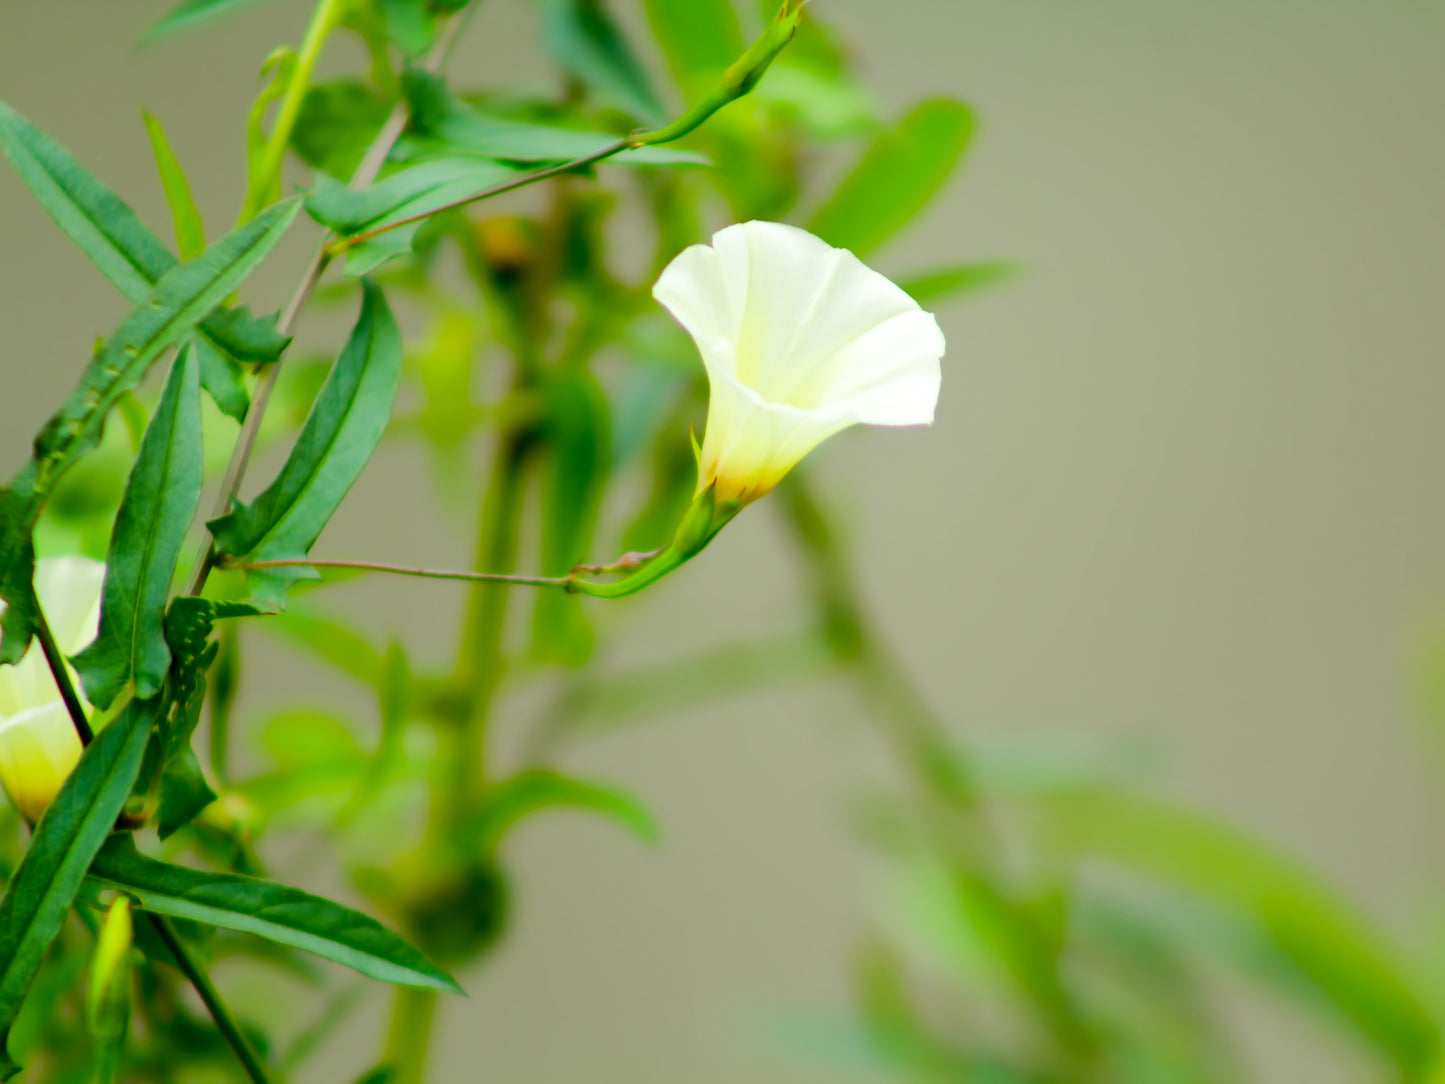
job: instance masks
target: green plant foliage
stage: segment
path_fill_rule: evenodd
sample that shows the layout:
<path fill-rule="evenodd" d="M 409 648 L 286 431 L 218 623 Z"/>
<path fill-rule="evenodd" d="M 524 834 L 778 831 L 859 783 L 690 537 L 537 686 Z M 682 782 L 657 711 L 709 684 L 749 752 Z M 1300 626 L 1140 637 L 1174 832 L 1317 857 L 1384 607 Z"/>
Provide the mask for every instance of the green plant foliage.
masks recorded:
<path fill-rule="evenodd" d="M 975 126 L 974 114 L 964 104 L 948 99 L 931 99 L 916 106 L 894 130 L 882 133 L 810 222 L 808 229 L 832 244 L 864 257 L 908 226 L 937 194 L 970 146 Z"/>
<path fill-rule="evenodd" d="M 173 268 L 160 278 L 143 302 L 95 354 L 75 391 L 36 438 L 34 457 L 0 494 L 0 597 L 9 605 L 3 618 L 4 638 L 0 661 L 13 662 L 23 655 L 34 629 L 35 605 L 32 586 L 34 553 L 31 535 L 43 504 L 66 469 L 98 444 L 108 412 L 118 398 L 137 384 L 155 359 L 178 342 L 247 277 L 286 230 L 300 205 L 294 200 L 278 206 L 209 247 L 199 259 Z"/>
<path fill-rule="evenodd" d="M 205 232 L 202 218 L 195 204 L 190 185 L 183 168 L 170 146 L 163 128 L 158 120 L 148 113 L 142 113 L 151 141 L 163 187 L 171 210 L 181 259 L 191 260 L 205 249 Z"/>
<path fill-rule="evenodd" d="M 666 114 L 644 67 L 618 25 L 600 0 L 536 0 L 543 13 L 543 40 L 551 56 L 561 68 L 578 79 L 603 101 L 648 125 L 661 124 Z"/>
<path fill-rule="evenodd" d="M 183 0 L 180 4 L 151 24 L 141 39 L 142 44 L 149 44 L 257 4 L 262 0 Z"/>
<path fill-rule="evenodd" d="M 381 130 L 391 110 L 391 104 L 360 80 L 337 80 L 312 87 L 305 96 L 291 138 L 291 146 L 307 164 L 338 180 L 349 180 L 360 165 L 366 150 Z"/>
<path fill-rule="evenodd" d="M 743 51 L 745 44 L 736 13 L 730 0 L 695 0 L 681 4 L 673 0 L 646 0 L 647 13 L 655 35 L 667 59 L 673 75 L 686 92 L 692 94 L 714 81 Z"/>
<path fill-rule="evenodd" d="M 221 552 L 243 561 L 304 559 L 334 512 L 372 456 L 391 414 L 401 373 L 403 356 L 400 332 L 379 287 L 367 283 L 359 319 L 292 452 L 275 481 L 249 505 L 242 505 L 209 525 Z M 300 569 L 285 568 L 254 571 L 247 579 L 257 597 L 279 605 L 285 601 L 288 586 L 305 575 Z"/>
<path fill-rule="evenodd" d="M 963 264 L 900 279 L 899 285 L 923 306 L 968 295 L 1008 282 L 1020 272 L 1014 264 L 998 262 Z"/>
<path fill-rule="evenodd" d="M 370 917 L 336 903 L 289 887 L 253 878 L 195 870 L 150 859 L 139 853 L 127 839 L 116 838 L 100 852 L 91 869 L 92 880 L 123 891 L 143 910 L 251 934 L 303 950 L 348 967 L 371 978 L 398 985 L 461 993 L 456 981 L 396 935 Z"/>
<path fill-rule="evenodd" d="M 158 693 L 172 661 L 163 630 L 163 620 L 181 547 L 199 506 L 202 483 L 202 427 L 198 368 L 193 350 L 182 350 L 142 444 L 118 512 L 108 558 L 99 638 L 74 660 L 91 703 L 107 709 L 126 685 L 133 682 L 136 696 L 146 700 Z"/>
<path fill-rule="evenodd" d="M 534 769 L 519 774 L 498 784 L 461 832 L 461 838 L 484 853 L 493 853 L 512 829 L 536 813 L 562 809 L 591 811 L 602 814 L 628 829 L 645 842 L 657 842 L 661 833 L 650 812 L 631 795 L 619 789 L 581 781 L 550 770 Z"/>
<path fill-rule="evenodd" d="M 26 992 L 70 908 L 90 864 L 111 831 L 137 779 L 154 718 L 155 704 L 135 701 L 98 735 L 41 819 L 18 867 L 10 874 L 0 905 L 0 1079 L 8 1079 L 21 1069 L 7 1056 L 8 1038 Z"/>

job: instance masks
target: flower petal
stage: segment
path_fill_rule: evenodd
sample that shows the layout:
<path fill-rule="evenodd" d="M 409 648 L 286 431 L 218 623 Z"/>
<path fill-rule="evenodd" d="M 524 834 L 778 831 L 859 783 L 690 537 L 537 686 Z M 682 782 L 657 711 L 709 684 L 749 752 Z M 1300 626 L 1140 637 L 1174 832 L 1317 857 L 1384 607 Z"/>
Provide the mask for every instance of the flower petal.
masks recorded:
<path fill-rule="evenodd" d="M 64 705 L 56 700 L 48 704 L 32 708 L 0 724 L 0 781 L 13 802 L 31 822 L 37 821 L 81 756 L 80 742 Z"/>

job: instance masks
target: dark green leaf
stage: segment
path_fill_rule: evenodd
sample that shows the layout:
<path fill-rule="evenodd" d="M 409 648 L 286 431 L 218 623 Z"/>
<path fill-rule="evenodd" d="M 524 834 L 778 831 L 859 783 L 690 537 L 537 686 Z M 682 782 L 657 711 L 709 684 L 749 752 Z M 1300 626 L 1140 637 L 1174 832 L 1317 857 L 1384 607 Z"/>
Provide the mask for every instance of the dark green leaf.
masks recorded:
<path fill-rule="evenodd" d="M 251 561 L 303 559 L 370 459 L 391 416 L 402 368 L 403 352 L 399 329 L 378 286 L 367 282 L 360 317 L 279 476 L 250 506 L 242 505 L 210 525 L 221 553 Z M 300 568 L 283 568 L 250 572 L 248 580 L 258 597 L 277 604 L 283 603 L 290 584 L 306 575 Z"/>
<path fill-rule="evenodd" d="M 157 702 L 132 702 L 85 750 L 77 766 L 39 822 L 22 859 L 0 899 L 0 1080 L 19 1070 L 3 1052 L 26 991 L 79 890 L 88 867 L 115 825 L 140 771 Z"/>
<path fill-rule="evenodd" d="M 618 26 L 600 0 L 539 0 L 544 12 L 543 39 L 547 49 L 557 64 L 610 104 L 652 126 L 660 125 L 665 119 L 663 107 L 652 87 L 646 71 Z"/>
<path fill-rule="evenodd" d="M 957 265 L 899 279 L 899 285 L 921 305 L 962 295 L 966 295 L 998 285 L 1011 279 L 1019 273 L 1016 265 L 1004 262 L 990 262 Z"/>
<path fill-rule="evenodd" d="M 34 196 L 61 229 L 73 240 L 133 305 L 147 301 L 155 284 L 178 265 L 178 260 L 116 194 L 86 171 L 65 149 L 0 102 L 0 146 Z M 217 311 L 202 322 L 202 333 L 227 355 L 242 361 L 263 362 L 275 360 L 290 341 L 278 333 L 273 320 L 253 317 L 242 307 Z"/>
<path fill-rule="evenodd" d="M 344 236 L 430 212 L 518 176 L 516 171 L 500 164 L 474 158 L 431 160 L 403 169 L 367 189 L 352 189 L 326 178 L 319 178 L 315 189 L 306 202 L 306 210 L 317 221 Z"/>
<path fill-rule="evenodd" d="M 220 18 L 256 4 L 260 0 L 184 0 L 179 5 L 152 24 L 142 36 L 141 43 L 148 44 L 177 33 L 187 30 L 211 20 Z"/>
<path fill-rule="evenodd" d="M 239 363 L 216 348 L 211 341 L 202 336 L 197 336 L 193 341 L 199 365 L 201 387 L 205 389 L 222 413 L 235 420 L 238 424 L 244 422 L 250 406 L 250 398 L 245 384 L 244 373 Z"/>
<path fill-rule="evenodd" d="M 541 575 L 564 575 L 586 558 L 607 478 L 610 440 L 606 399 L 594 376 L 582 369 L 553 379 L 546 389 L 547 416 L 545 422 L 548 453 L 542 475 Z M 593 638 L 580 597 L 557 590 L 537 593 L 532 628 L 532 654 L 540 661 L 580 667 L 591 653 Z"/>
<path fill-rule="evenodd" d="M 28 647 L 34 625 L 32 530 L 42 508 L 60 477 L 74 462 L 98 444 L 109 411 L 119 397 L 136 385 L 159 355 L 189 334 L 196 324 L 242 282 L 280 238 L 300 206 L 295 200 L 277 206 L 210 246 L 200 258 L 166 272 L 141 304 L 93 357 L 78 386 L 34 441 L 34 457 L 0 494 L 0 598 L 7 602 L 0 662 L 15 662 Z"/>
<path fill-rule="evenodd" d="M 102 850 L 92 866 L 92 879 L 130 894 L 138 906 L 152 912 L 249 933 L 308 952 L 356 970 L 367 977 L 394 984 L 457 993 L 462 991 L 453 979 L 414 948 L 372 918 L 345 906 L 288 886 L 239 875 L 196 870 L 152 860 L 140 854 L 129 839 L 117 838 Z"/>
<path fill-rule="evenodd" d="M 587 810 L 606 816 L 632 831 L 645 842 L 656 842 L 661 836 L 654 817 L 636 798 L 621 789 L 580 781 L 550 770 L 531 769 L 507 779 L 492 790 L 486 802 L 462 832 L 463 838 L 484 851 L 493 851 L 511 829 L 534 813 L 555 809 Z"/>
<path fill-rule="evenodd" d="M 162 183 L 172 215 L 180 256 L 183 261 L 193 259 L 205 249 L 205 233 L 202 218 L 195 204 L 189 182 L 181 165 L 170 146 L 160 122 L 148 113 L 142 113 L 152 145 Z"/>
<path fill-rule="evenodd" d="M 646 6 L 655 36 L 661 46 L 676 80 L 690 95 L 713 82 L 744 51 L 746 44 L 731 0 L 646 0 Z"/>
<path fill-rule="evenodd" d="M 357 170 L 368 148 L 382 128 L 392 107 L 361 81 L 340 80 L 311 87 L 304 100 L 291 137 L 292 147 L 307 164 L 341 181 L 349 180 Z"/>
<path fill-rule="evenodd" d="M 908 225 L 937 194 L 968 148 L 976 125 L 971 109 L 949 98 L 923 101 L 906 116 L 896 130 L 882 133 L 824 206 L 817 213 L 808 229 L 833 245 L 865 257 Z"/>
<path fill-rule="evenodd" d="M 159 692 L 171 661 L 162 626 L 173 577 L 184 539 L 199 505 L 203 480 L 199 378 L 194 350 L 184 349 L 174 365 L 164 393 L 144 439 L 119 507 L 108 553 L 99 638 L 74 660 L 91 703 L 106 710 L 129 681 L 134 681 L 136 697 L 147 700 Z"/>

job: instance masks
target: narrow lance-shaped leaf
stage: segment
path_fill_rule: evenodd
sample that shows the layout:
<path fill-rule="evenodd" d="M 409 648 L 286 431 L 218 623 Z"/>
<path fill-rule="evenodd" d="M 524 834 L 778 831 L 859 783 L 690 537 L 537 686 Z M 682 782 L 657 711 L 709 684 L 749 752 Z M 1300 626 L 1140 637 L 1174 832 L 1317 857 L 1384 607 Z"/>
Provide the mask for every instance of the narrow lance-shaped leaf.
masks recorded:
<path fill-rule="evenodd" d="M 148 44 L 258 4 L 261 0 L 184 0 L 180 4 L 152 23 L 140 40 L 142 44 Z"/>
<path fill-rule="evenodd" d="M 92 879 L 102 886 L 121 889 L 145 910 L 263 937 L 347 966 L 368 977 L 393 984 L 456 993 L 462 992 L 454 979 L 410 945 L 370 917 L 335 902 L 281 884 L 238 875 L 197 870 L 156 861 L 140 854 L 129 839 L 117 838 L 105 847 L 92 866 Z"/>
<path fill-rule="evenodd" d="M 242 561 L 303 560 L 373 454 L 391 415 L 401 374 L 403 354 L 400 332 L 379 287 L 367 282 L 360 317 L 279 476 L 250 506 L 243 505 L 210 524 L 219 552 Z M 248 577 L 254 595 L 278 605 L 284 602 L 289 585 L 306 574 L 302 570 L 290 567 L 252 571 Z"/>
<path fill-rule="evenodd" d="M 171 210 L 181 260 L 189 260 L 200 254 L 205 248 L 205 233 L 202 218 L 195 204 L 190 185 L 183 168 L 171 147 L 161 124 L 153 115 L 143 112 L 143 117 L 152 145 L 160 177 Z"/>
<path fill-rule="evenodd" d="M 865 257 L 908 225 L 936 195 L 970 145 L 975 125 L 973 112 L 960 102 L 947 99 L 933 99 L 920 103 L 902 120 L 897 129 L 882 133 L 807 228 L 833 245 Z"/>
<path fill-rule="evenodd" d="M 89 363 L 79 385 L 36 438 L 33 458 L 0 494 L 0 598 L 9 605 L 4 614 L 0 662 L 15 662 L 25 653 L 34 630 L 35 608 L 32 585 L 34 556 L 32 533 L 42 507 L 61 476 L 74 462 L 98 444 L 108 412 L 120 396 L 138 384 L 153 361 L 191 332 L 195 325 L 245 279 L 281 237 L 299 207 L 297 200 L 278 205 L 209 247 L 199 259 L 169 270 Z"/>
<path fill-rule="evenodd" d="M 559 65 L 611 104 L 650 124 L 659 124 L 665 115 L 645 69 L 615 21 L 600 0 L 538 0 L 544 11 L 543 40 L 550 54 Z"/>
<path fill-rule="evenodd" d="M 133 681 L 137 697 L 147 700 L 159 692 L 172 659 L 162 627 L 173 576 L 184 540 L 199 505 L 202 486 L 202 432 L 198 367 L 194 351 L 188 348 L 180 354 L 144 440 L 121 501 L 109 547 L 99 637 L 74 660 L 89 699 L 100 709 L 108 708 L 127 683 Z"/>
<path fill-rule="evenodd" d="M 146 301 L 154 284 L 180 262 L 116 193 L 90 174 L 65 149 L 9 107 L 0 102 L 0 148 L 46 212 L 133 305 Z M 282 352 L 290 340 L 279 334 L 273 321 L 251 316 L 243 307 L 215 312 L 202 323 L 202 333 L 230 358 L 252 362 L 272 361 Z"/>
<path fill-rule="evenodd" d="M 132 702 L 85 750 L 77 766 L 43 816 L 0 901 L 0 1079 L 10 1079 L 19 1069 L 7 1053 L 8 1037 L 27 990 L 50 945 L 58 933 L 94 857 L 113 828 L 139 774 L 157 702 Z"/>

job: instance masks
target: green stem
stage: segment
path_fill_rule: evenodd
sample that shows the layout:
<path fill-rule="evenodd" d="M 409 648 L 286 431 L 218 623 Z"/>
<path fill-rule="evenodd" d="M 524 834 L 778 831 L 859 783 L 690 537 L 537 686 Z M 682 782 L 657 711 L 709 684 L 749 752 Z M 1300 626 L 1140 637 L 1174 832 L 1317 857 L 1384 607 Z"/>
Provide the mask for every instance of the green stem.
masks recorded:
<path fill-rule="evenodd" d="M 379 572 L 410 577 L 480 583 L 490 583 L 510 585 L 569 588 L 574 581 L 572 577 L 548 577 L 494 573 L 429 569 L 380 563 L 330 560 L 301 559 L 297 560 L 270 560 L 251 562 L 223 562 L 222 567 L 242 571 L 286 567 L 300 567 L 342 569 Z"/>
<path fill-rule="evenodd" d="M 383 1063 L 392 1070 L 387 1084 L 422 1084 L 425 1078 L 431 1038 L 434 1028 L 438 997 L 434 991 L 411 988 L 398 988 L 395 992 Z"/>
<path fill-rule="evenodd" d="M 297 59 L 297 64 L 284 96 L 257 175 L 251 180 L 242 215 L 242 221 L 248 221 L 263 209 L 281 171 L 294 127 L 309 87 L 312 74 L 330 32 L 337 22 L 341 8 L 341 0 L 319 0 Z"/>
<path fill-rule="evenodd" d="M 146 912 L 146 919 L 171 953 L 179 968 L 195 989 L 222 1034 L 240 1061 L 247 1075 L 254 1084 L 268 1084 L 267 1075 L 236 1020 L 206 972 L 191 955 L 167 917 Z"/>
<path fill-rule="evenodd" d="M 55 639 L 54 634 L 41 606 L 36 602 L 36 632 L 41 648 L 82 745 L 87 745 L 93 740 L 94 734 L 81 701 L 72 681 L 63 655 Z"/>

